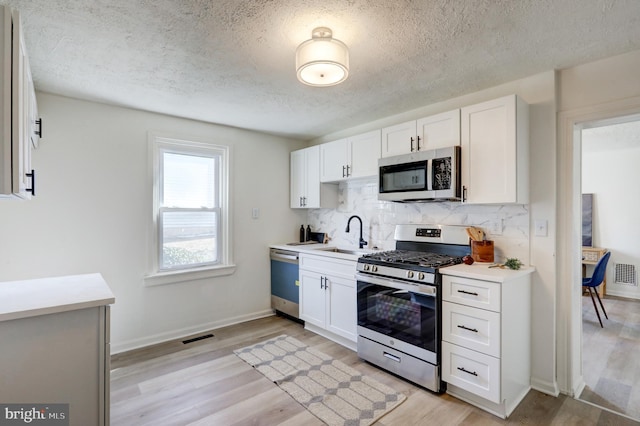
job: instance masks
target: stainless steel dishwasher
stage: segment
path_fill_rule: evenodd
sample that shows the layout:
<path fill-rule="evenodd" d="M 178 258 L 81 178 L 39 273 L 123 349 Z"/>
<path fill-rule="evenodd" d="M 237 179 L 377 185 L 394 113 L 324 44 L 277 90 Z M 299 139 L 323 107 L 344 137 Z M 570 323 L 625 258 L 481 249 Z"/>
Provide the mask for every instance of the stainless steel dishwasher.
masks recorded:
<path fill-rule="evenodd" d="M 298 252 L 278 249 L 270 249 L 271 269 L 271 306 L 278 313 L 282 313 L 299 320 L 299 284 L 298 280 L 299 262 Z"/>

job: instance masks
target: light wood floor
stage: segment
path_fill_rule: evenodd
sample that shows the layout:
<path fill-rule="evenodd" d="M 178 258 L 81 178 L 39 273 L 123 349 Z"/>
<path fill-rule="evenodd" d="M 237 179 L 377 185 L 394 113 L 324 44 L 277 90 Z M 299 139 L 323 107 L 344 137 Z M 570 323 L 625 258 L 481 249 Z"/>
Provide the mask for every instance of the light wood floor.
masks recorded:
<path fill-rule="evenodd" d="M 640 301 L 616 297 L 606 296 L 603 301 L 609 320 L 600 312 L 604 328 L 600 327 L 590 296 L 583 296 L 583 375 L 586 386 L 579 398 L 627 415 L 640 420 Z"/>
<path fill-rule="evenodd" d="M 304 330 L 301 325 L 281 317 L 271 317 L 212 331 L 215 337 L 186 345 L 178 341 L 112 356 L 111 401 L 111 425 L 225 425 L 274 425 L 295 426 L 322 425 L 322 423 L 278 387 L 233 354 L 233 350 L 282 334 L 288 334 L 407 395 L 407 400 L 375 424 L 379 426 L 403 425 L 493 425 L 516 424 L 539 425 L 636 425 L 640 424 L 577 400 L 563 396 L 555 398 L 532 390 L 509 419 L 505 421 L 447 395 L 437 395 L 396 377 L 358 359 L 357 354 L 324 338 Z"/>

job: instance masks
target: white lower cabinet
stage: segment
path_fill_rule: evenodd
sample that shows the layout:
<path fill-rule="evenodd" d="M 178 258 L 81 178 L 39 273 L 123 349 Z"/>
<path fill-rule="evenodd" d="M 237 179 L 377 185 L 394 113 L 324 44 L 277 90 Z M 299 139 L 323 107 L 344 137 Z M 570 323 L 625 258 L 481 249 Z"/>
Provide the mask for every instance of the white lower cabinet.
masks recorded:
<path fill-rule="evenodd" d="M 304 320 L 306 328 L 350 348 L 355 348 L 357 334 L 356 279 L 355 281 L 356 261 L 337 259 L 326 256 L 301 253 L 299 274 L 300 288 L 300 319 Z"/>
<path fill-rule="evenodd" d="M 530 275 L 533 268 L 517 271 L 489 269 L 485 266 L 458 265 L 443 269 L 442 344 L 442 378 L 447 384 L 448 393 L 506 419 L 530 390 Z"/>

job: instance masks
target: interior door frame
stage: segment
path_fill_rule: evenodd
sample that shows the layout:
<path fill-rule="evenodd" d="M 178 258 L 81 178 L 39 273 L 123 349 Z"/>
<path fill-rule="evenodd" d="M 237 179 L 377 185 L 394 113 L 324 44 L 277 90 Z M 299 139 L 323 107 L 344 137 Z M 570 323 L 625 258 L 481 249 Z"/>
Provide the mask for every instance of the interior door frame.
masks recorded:
<path fill-rule="evenodd" d="M 557 363 L 558 383 L 561 390 L 573 397 L 577 398 L 585 387 L 582 371 L 582 353 L 581 242 L 581 132 L 583 128 L 593 127 L 595 123 L 615 122 L 621 120 L 625 117 L 640 114 L 640 97 L 632 97 L 621 100 L 560 112 L 558 116 L 558 218 L 557 266 L 558 274 L 557 295 L 558 304 L 557 308 L 558 316 L 557 327 L 558 345 Z"/>

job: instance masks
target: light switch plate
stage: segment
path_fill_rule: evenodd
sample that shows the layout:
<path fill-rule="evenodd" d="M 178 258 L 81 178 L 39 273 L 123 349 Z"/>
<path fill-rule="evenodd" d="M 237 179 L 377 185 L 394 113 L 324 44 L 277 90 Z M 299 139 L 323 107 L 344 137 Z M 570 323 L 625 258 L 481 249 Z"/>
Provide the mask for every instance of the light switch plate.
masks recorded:
<path fill-rule="evenodd" d="M 534 224 L 535 228 L 535 236 L 547 237 L 548 233 L 548 224 L 547 220 L 535 220 Z"/>

